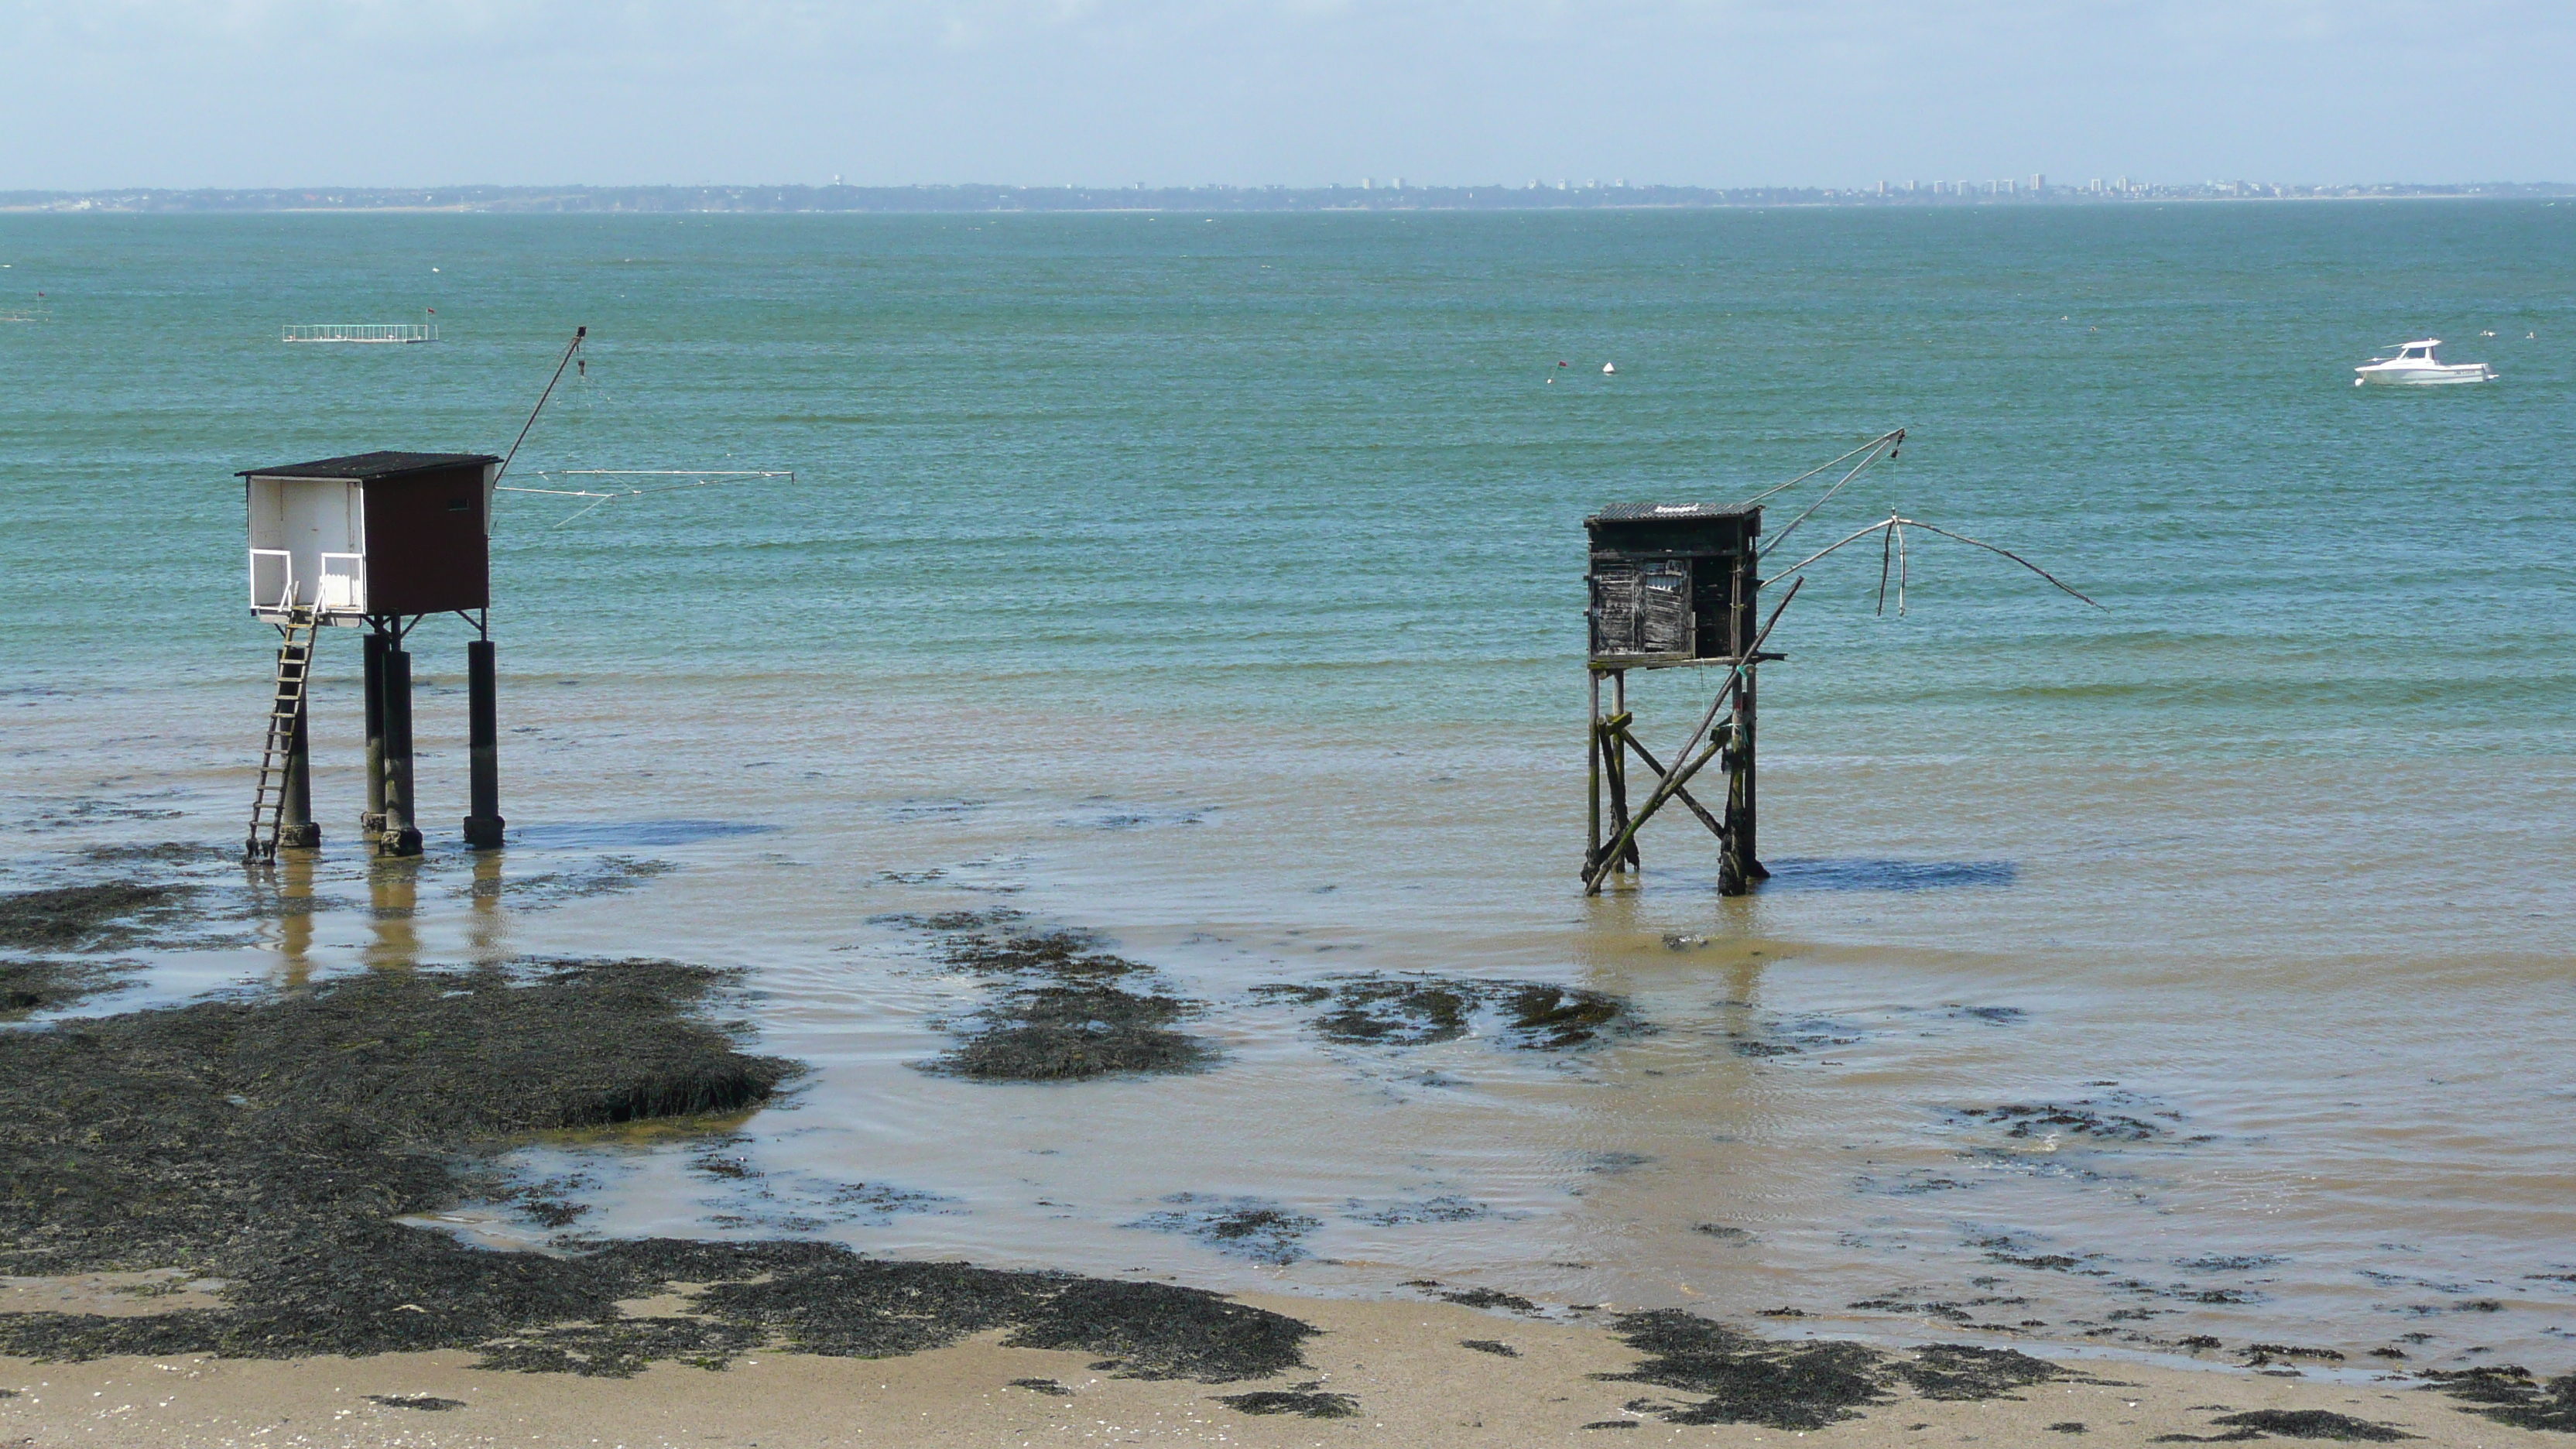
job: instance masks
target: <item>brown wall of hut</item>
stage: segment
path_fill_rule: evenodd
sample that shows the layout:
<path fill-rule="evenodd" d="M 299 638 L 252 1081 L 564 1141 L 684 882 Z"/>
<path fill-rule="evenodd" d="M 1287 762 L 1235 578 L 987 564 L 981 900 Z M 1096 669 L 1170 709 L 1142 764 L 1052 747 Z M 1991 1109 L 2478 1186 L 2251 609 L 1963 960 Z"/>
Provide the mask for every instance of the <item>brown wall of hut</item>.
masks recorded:
<path fill-rule="evenodd" d="M 483 469 L 480 465 L 372 481 L 364 484 L 368 611 L 379 614 L 423 614 L 488 607 L 489 579 Z"/>

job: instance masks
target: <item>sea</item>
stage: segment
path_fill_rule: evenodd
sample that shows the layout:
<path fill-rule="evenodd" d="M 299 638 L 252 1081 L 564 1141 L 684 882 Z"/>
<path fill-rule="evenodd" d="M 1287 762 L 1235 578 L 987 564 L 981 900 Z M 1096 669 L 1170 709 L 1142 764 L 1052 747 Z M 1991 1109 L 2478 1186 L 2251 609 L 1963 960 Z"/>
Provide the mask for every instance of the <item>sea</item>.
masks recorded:
<path fill-rule="evenodd" d="M 219 928 L 142 954 L 134 985 L 75 1014 L 434 966 L 656 956 L 740 969 L 731 1017 L 810 1072 L 719 1140 L 597 1134 L 528 1146 L 513 1163 L 582 1206 L 581 1233 L 831 1238 L 872 1254 L 1166 1278 L 1226 1290 L 1688 1309 L 1777 1332 L 1992 1342 L 2237 1361 L 2257 1342 L 2415 1367 L 2576 1362 L 2576 669 L 2576 202 L 2410 202 L 1274 215 L 0 216 L 0 887 L 160 874 L 195 884 Z M 464 619 L 426 618 L 412 635 L 425 855 L 380 863 L 361 846 L 356 634 L 326 631 L 313 703 L 318 852 L 239 866 L 276 634 L 247 613 L 242 469 L 376 449 L 507 452 L 577 326 L 588 338 L 510 465 L 492 544 L 506 850 L 465 850 Z M 1874 537 L 1812 565 L 1761 670 L 1761 887 L 1721 897 L 1715 840 L 1679 810 L 1646 825 L 1640 871 L 1586 897 L 1585 516 L 1610 502 L 1738 502 L 1899 427 L 1905 442 L 1788 531 L 1839 468 L 1766 501 L 1774 567 L 1895 513 L 2019 553 L 2092 603 L 1987 550 L 1910 528 L 1899 596 Z M 958 925 L 1083 936 L 1140 967 L 1214 1057 L 1200 1072 L 1025 1084 L 936 1071 L 996 991 L 949 955 Z M 1445 1041 L 1347 1040 L 1305 1002 L 1442 982 L 1547 984 L 1616 999 L 1615 1027 L 1551 1050 L 1487 1012 Z M 2499 374 L 2474 388 L 2355 388 L 2352 366 L 2422 336 Z M 1638 737 L 1662 756 L 1698 723 L 1717 675 L 1631 673 Z M 440 1215 L 475 1242 L 549 1252 L 549 1231 L 496 1202 Z M 289 325 L 418 323 L 429 346 L 284 345 Z"/>

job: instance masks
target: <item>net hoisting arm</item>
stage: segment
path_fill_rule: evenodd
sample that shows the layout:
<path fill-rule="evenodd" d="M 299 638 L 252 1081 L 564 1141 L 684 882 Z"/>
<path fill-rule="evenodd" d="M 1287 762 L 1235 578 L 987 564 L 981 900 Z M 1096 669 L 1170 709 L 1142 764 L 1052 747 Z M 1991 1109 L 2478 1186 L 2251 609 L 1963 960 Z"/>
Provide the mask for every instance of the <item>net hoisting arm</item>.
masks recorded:
<path fill-rule="evenodd" d="M 546 479 L 657 477 L 693 480 L 656 487 L 610 489 L 503 487 L 500 491 L 594 500 L 552 526 L 559 529 L 614 500 L 714 486 L 726 482 L 750 479 L 783 479 L 796 482 L 795 470 L 691 470 L 687 469 L 619 470 L 540 470 L 535 476 Z"/>
<path fill-rule="evenodd" d="M 494 482 L 506 474 L 509 466 L 537 419 L 564 371 L 586 339 L 587 325 L 577 327 L 562 356 L 517 436 L 502 461 L 500 469 L 494 474 Z"/>

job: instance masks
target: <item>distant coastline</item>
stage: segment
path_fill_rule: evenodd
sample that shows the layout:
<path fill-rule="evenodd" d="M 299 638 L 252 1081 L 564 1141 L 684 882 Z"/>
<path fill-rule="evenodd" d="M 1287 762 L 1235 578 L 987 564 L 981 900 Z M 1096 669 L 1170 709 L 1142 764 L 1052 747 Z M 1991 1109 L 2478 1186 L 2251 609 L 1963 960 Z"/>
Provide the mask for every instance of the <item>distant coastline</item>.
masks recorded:
<path fill-rule="evenodd" d="M 2055 186 L 2038 177 L 2020 181 L 1883 183 L 1863 188 L 1761 187 L 1730 188 L 1586 183 L 1410 187 L 1399 182 L 1315 187 L 1028 187 L 995 185 L 879 186 L 539 186 L 199 188 L 0 192 L 0 213 L 143 213 L 431 212 L 529 214 L 1152 212 L 1492 211 L 1817 206 L 1924 207 L 2108 205 L 2185 201 L 2576 198 L 2576 184 L 2532 183 L 2299 185 L 2237 181 L 2170 185 L 2121 182 Z"/>

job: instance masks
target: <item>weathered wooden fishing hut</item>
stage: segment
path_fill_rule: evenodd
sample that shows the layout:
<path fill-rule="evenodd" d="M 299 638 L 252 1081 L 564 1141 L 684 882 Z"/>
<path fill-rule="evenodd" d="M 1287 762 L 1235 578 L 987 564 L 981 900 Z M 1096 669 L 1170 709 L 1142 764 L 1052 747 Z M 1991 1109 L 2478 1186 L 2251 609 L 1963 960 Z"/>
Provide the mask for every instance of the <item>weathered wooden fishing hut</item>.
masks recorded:
<path fill-rule="evenodd" d="M 477 848 L 501 845 L 505 824 L 499 813 L 494 655 L 488 631 L 490 522 L 494 488 L 505 460 L 495 455 L 380 451 L 242 471 L 249 535 L 249 593 L 252 613 L 281 631 L 275 685 L 246 855 L 265 859 L 282 846 L 311 847 L 321 838 L 311 808 L 308 697 L 316 643 L 323 628 L 362 628 L 368 792 L 360 827 L 381 855 L 414 855 L 422 848 L 413 783 L 411 662 L 405 640 L 425 618 L 454 612 L 475 628 L 468 658 L 471 809 L 464 822 L 465 839 Z"/>
<path fill-rule="evenodd" d="M 1608 507 L 1584 521 L 1589 543 L 1590 842 L 1584 874 L 1587 891 L 1597 891 L 1605 876 L 1637 866 L 1636 826 L 1667 798 L 1679 799 L 1721 842 L 1720 890 L 1738 895 L 1767 873 L 1756 856 L 1755 667 L 1766 658 L 1755 619 L 1762 513 L 1760 507 L 1695 504 L 1628 504 Z M 1713 666 L 1730 669 L 1710 718 L 1667 768 L 1633 737 L 1627 687 L 1629 672 Z M 1712 756 L 1722 757 L 1727 783 L 1722 812 L 1711 813 L 1686 786 Z M 1654 792 L 1646 810 L 1631 815 L 1628 763 L 1632 753 L 1652 774 Z M 1725 724 L 1712 730 L 1720 706 L 1730 706 Z"/>

